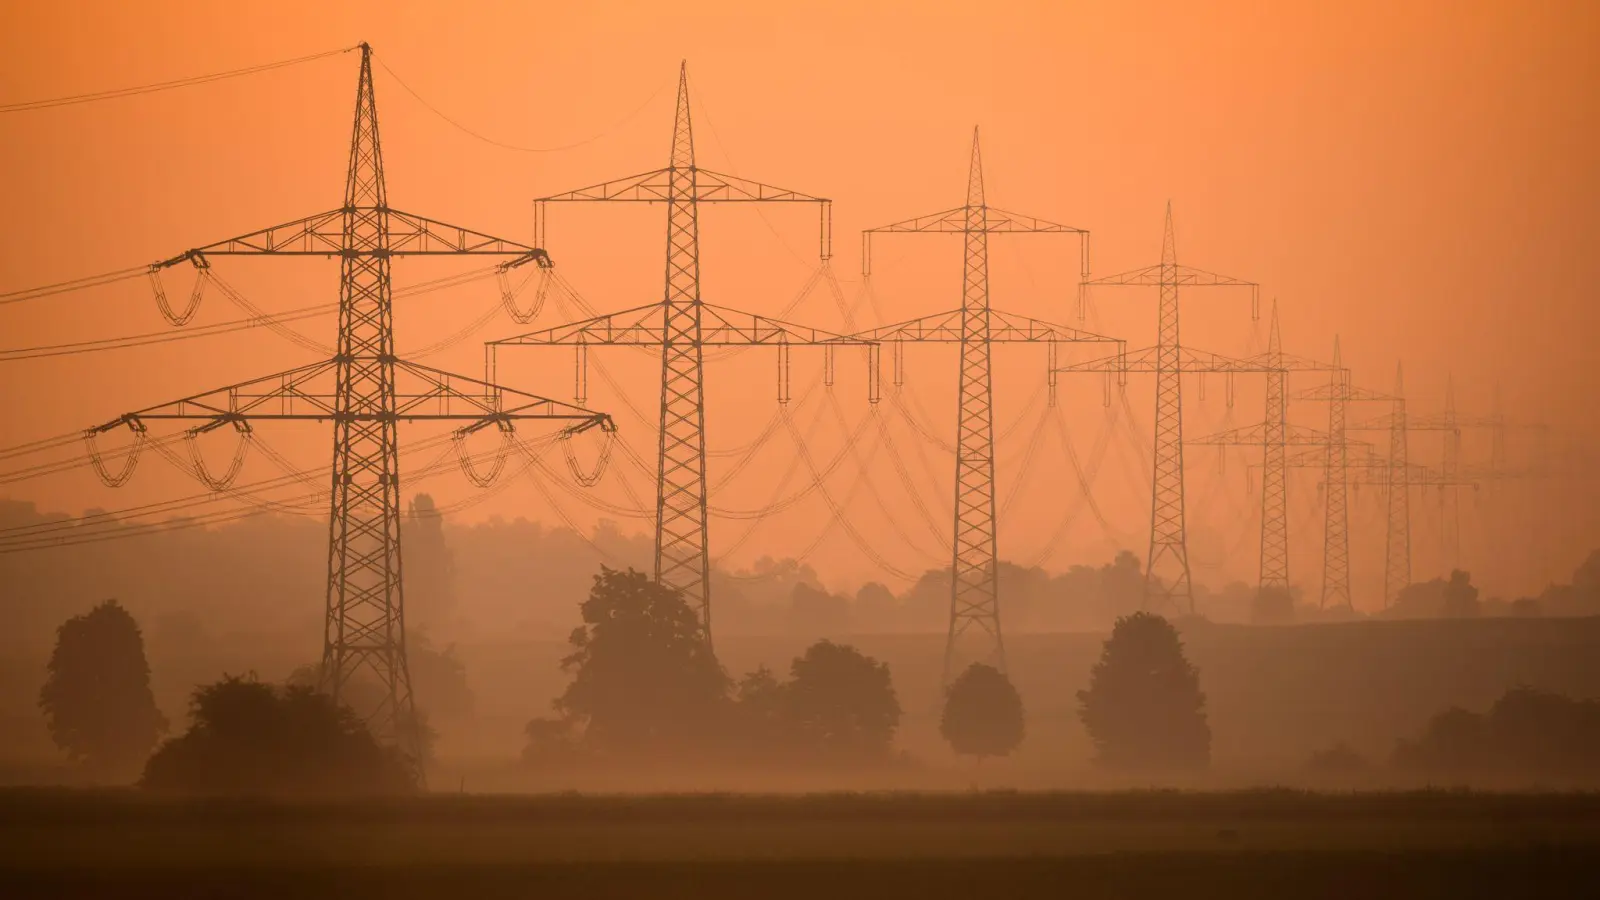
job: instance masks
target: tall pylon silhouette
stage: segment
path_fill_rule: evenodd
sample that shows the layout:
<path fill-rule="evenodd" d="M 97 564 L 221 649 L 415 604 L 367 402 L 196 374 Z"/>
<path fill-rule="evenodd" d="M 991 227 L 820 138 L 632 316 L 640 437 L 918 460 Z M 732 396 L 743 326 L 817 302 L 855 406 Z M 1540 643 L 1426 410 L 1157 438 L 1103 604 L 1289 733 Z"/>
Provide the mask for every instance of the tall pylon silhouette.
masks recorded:
<path fill-rule="evenodd" d="M 1389 422 L 1389 445 L 1386 493 L 1386 528 L 1384 598 L 1384 609 L 1392 607 L 1401 593 L 1411 582 L 1411 556 L 1409 492 L 1411 477 L 1409 461 L 1409 440 L 1402 364 L 1397 363 L 1392 405 Z"/>
<path fill-rule="evenodd" d="M 1154 347 L 1131 353 L 1119 360 L 1097 360 L 1065 367 L 1060 371 L 1118 373 L 1149 371 L 1156 375 L 1155 417 L 1150 538 L 1145 575 L 1144 608 L 1158 611 L 1193 613 L 1194 603 L 1186 540 L 1182 392 L 1182 375 L 1192 372 L 1265 372 L 1263 362 L 1232 359 L 1214 354 L 1188 351 L 1181 342 L 1179 288 L 1235 286 L 1250 287 L 1253 311 L 1259 307 L 1259 286 L 1255 283 L 1178 264 L 1171 201 L 1167 202 L 1159 264 L 1084 282 L 1079 307 L 1080 317 L 1084 314 L 1088 289 L 1094 286 L 1153 286 L 1159 289 L 1158 342 Z"/>
<path fill-rule="evenodd" d="M 1353 609 L 1350 583 L 1348 495 L 1349 475 L 1346 420 L 1351 391 L 1351 376 L 1348 369 L 1343 368 L 1340 340 L 1336 334 L 1334 341 L 1333 358 L 1334 368 L 1329 377 L 1328 390 L 1329 397 L 1328 436 L 1324 476 L 1324 533 L 1322 586 L 1319 604 L 1322 608 L 1341 607 L 1347 610 Z"/>
<path fill-rule="evenodd" d="M 1271 311 L 1269 339 L 1266 357 L 1266 401 L 1263 425 L 1263 468 L 1261 516 L 1262 522 L 1258 588 L 1259 592 L 1280 591 L 1286 595 L 1289 590 L 1289 570 L 1287 504 L 1287 404 L 1286 389 L 1287 375 L 1285 371 L 1277 304 L 1274 300 Z"/>
<path fill-rule="evenodd" d="M 398 429 L 401 421 L 463 422 L 457 436 L 491 426 L 509 434 L 519 420 L 567 421 L 566 434 L 594 427 L 613 428 L 606 415 L 412 363 L 397 356 L 393 328 L 391 265 L 396 256 L 487 255 L 513 258 L 499 266 L 502 272 L 525 264 L 550 265 L 544 250 L 397 210 L 388 205 L 369 46 L 363 42 L 345 190 L 341 208 L 186 251 L 149 267 L 161 304 L 160 271 L 189 261 L 204 284 L 215 256 L 337 257 L 341 261 L 337 342 L 331 359 L 133 412 L 90 431 L 98 434 L 124 425 L 141 436 L 152 421 L 198 421 L 188 436 L 232 426 L 247 441 L 254 423 L 265 421 L 332 422 L 334 431 L 321 683 L 337 702 L 348 703 L 359 693 L 346 690 L 362 673 L 378 681 L 373 707 L 356 709 L 377 732 L 416 754 L 419 740 L 407 658 L 402 571 Z M 217 490 L 225 490 L 239 466 L 223 479 L 213 479 L 194 456 L 196 475 Z"/>
<path fill-rule="evenodd" d="M 964 206 L 863 231 L 863 278 L 871 279 L 871 238 L 876 233 L 961 233 L 964 245 L 961 305 L 957 310 L 861 332 L 854 337 L 892 346 L 898 372 L 903 343 L 956 343 L 960 344 L 951 570 L 951 605 L 944 670 L 946 684 L 968 659 L 1005 668 L 998 566 L 991 353 L 995 343 L 1042 343 L 1050 345 L 1049 360 L 1053 368 L 1057 343 L 1122 343 L 1114 339 L 994 309 L 989 298 L 988 235 L 1008 233 L 1054 233 L 1080 236 L 1080 270 L 1086 276 L 1088 269 L 1088 234 L 1086 230 L 1009 212 L 987 205 L 979 131 L 974 127 Z"/>
<path fill-rule="evenodd" d="M 536 242 L 545 241 L 546 204 L 557 202 L 612 202 L 665 203 L 667 208 L 666 275 L 662 301 L 489 343 L 491 361 L 499 347 L 576 345 L 581 373 L 588 347 L 610 345 L 661 347 L 661 385 L 655 525 L 655 577 L 660 583 L 679 591 L 699 614 L 708 641 L 711 633 L 711 596 L 706 462 L 703 347 L 769 344 L 784 354 L 791 345 L 862 345 L 849 337 L 703 303 L 701 293 L 698 206 L 708 202 L 794 202 L 820 205 L 820 261 L 826 275 L 831 251 L 831 200 L 704 169 L 696 161 L 686 61 L 680 67 L 674 124 L 668 167 L 535 200 Z M 869 392 L 876 397 L 876 380 L 869 380 Z M 786 385 L 780 381 L 780 400 L 785 397 Z"/>

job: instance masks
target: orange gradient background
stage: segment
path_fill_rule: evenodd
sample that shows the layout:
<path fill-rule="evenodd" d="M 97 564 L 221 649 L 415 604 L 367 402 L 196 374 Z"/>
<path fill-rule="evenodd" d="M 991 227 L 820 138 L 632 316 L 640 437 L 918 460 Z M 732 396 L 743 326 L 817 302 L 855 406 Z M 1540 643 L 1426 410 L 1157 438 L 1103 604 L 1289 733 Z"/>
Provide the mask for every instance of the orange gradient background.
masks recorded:
<path fill-rule="evenodd" d="M 1552 425 L 1554 477 L 1461 493 L 1462 560 L 1493 596 L 1521 596 L 1567 575 L 1600 540 L 1595 354 L 1600 122 L 1600 9 L 1589 3 L 1017 2 L 998 3 L 144 4 L 7 4 L 0 36 L 0 104 L 162 81 L 371 42 L 379 59 L 438 110 L 497 142 L 565 150 L 517 153 L 472 137 L 435 116 L 380 67 L 375 79 L 391 205 L 434 218 L 529 241 L 531 198 L 666 165 L 678 61 L 688 59 L 700 165 L 834 199 L 834 266 L 848 301 L 860 303 L 859 229 L 961 204 L 972 126 L 981 126 L 990 203 L 1091 230 L 1097 276 L 1156 262 L 1163 204 L 1174 202 L 1180 262 L 1261 282 L 1264 301 L 1278 297 L 1287 351 L 1325 359 L 1337 333 L 1358 385 L 1387 391 L 1402 360 L 1413 412 L 1439 413 L 1450 379 L 1462 414 L 1489 414 L 1497 390 L 1511 419 Z M 116 101 L 0 115 L 0 291 L 132 266 L 340 204 L 358 59 L 348 54 L 263 74 Z M 9 446 L 103 422 L 124 412 L 306 362 L 313 357 L 260 329 L 240 335 L 44 361 L 0 362 L 0 445 Z M 1150 501 L 1132 442 L 1101 471 L 1095 492 L 1110 528 L 1080 515 L 1057 547 L 1043 544 L 1079 494 L 1057 445 L 1045 444 L 1000 528 L 1001 556 L 1025 562 L 1050 550 L 1046 568 L 1105 561 L 1121 545 L 1144 555 Z M 816 266 L 813 210 L 720 206 L 700 214 L 706 301 L 776 315 Z M 603 311 L 659 300 L 664 248 L 663 208 L 553 208 L 546 243 L 564 275 Z M 1253 580 L 1258 550 L 1249 465 L 1259 454 L 1191 449 L 1188 494 L 1197 581 Z M 142 281 L 0 309 L 0 346 L 18 348 L 165 329 Z M 992 238 L 992 302 L 998 308 L 1073 325 L 1078 246 L 1066 237 Z M 958 306 L 961 256 L 957 237 L 886 236 L 875 245 L 873 288 L 890 322 Z M 756 349 L 708 370 L 708 435 L 714 451 L 747 444 L 775 413 L 772 355 Z M 882 454 L 868 468 L 885 510 L 860 493 L 849 509 L 882 556 L 907 573 L 949 562 Z M 4 495 L 61 511 L 129 506 L 196 489 L 153 462 L 117 494 L 84 472 L 9 486 Z M 264 308 L 282 310 L 334 300 L 338 271 L 331 263 L 224 259 L 218 270 Z M 1265 322 L 1251 322 L 1247 294 L 1217 290 L 1186 293 L 1184 342 L 1236 356 L 1262 347 Z M 490 281 L 396 306 L 401 353 L 456 331 L 497 301 Z M 801 552 L 829 522 L 815 496 L 765 521 L 725 564 Z M 1294 581 L 1315 598 L 1321 573 L 1317 472 L 1296 472 L 1291 500 Z M 996 348 L 997 428 L 1016 422 L 1044 380 L 1042 347 Z M 1153 290 L 1097 291 L 1089 327 L 1144 347 L 1155 340 Z M 953 427 L 955 347 L 928 346 L 906 351 L 919 400 L 947 435 Z M 1239 378 L 1237 406 L 1227 409 L 1220 384 L 1186 387 L 1189 435 L 1260 420 L 1260 379 Z M 1383 536 L 1378 491 L 1365 489 L 1352 505 L 1358 607 L 1377 605 Z M 504 357 L 500 380 L 518 388 L 570 400 L 570 350 Z M 762 506 L 795 454 L 781 434 L 714 503 L 742 509 Z M 809 558 L 832 588 L 877 579 L 900 585 L 835 529 Z M 1098 379 L 1062 377 L 1063 406 L 1082 456 L 1105 424 Z M 640 410 L 653 417 L 659 394 L 649 357 L 619 349 L 603 360 Z M 1414 498 L 1416 578 L 1446 570 L 1433 494 Z M 464 514 L 559 520 L 536 489 L 520 483 Z M 523 331 L 504 317 L 427 363 L 473 375 L 482 371 L 481 341 Z M 306 426 L 263 435 L 308 467 L 326 464 L 327 433 Z M 835 397 L 850 424 L 868 413 L 860 359 L 841 353 Z M 611 412 L 646 459 L 656 442 L 593 371 L 589 406 Z M 951 458 L 926 446 L 930 469 L 913 468 L 935 517 L 948 516 Z M 841 331 L 844 317 L 827 291 L 815 291 L 790 318 Z M 999 448 L 1001 498 L 1010 495 L 1032 418 Z M 478 262 L 398 262 L 396 286 L 478 266 Z M 1141 418 L 1119 442 L 1150 431 L 1151 384 L 1135 376 L 1128 399 Z M 411 487 L 450 501 L 473 490 L 458 474 Z M 712 555 L 718 557 L 750 523 L 714 521 Z M 796 396 L 818 375 L 818 357 L 795 350 Z M 1415 434 L 1412 460 L 1437 465 L 1440 435 Z M 213 293 L 195 324 L 241 316 Z M 1465 433 L 1465 463 L 1486 462 L 1488 435 Z M 842 431 L 824 419 L 814 453 L 831 457 Z M 1326 410 L 1309 404 L 1291 409 L 1292 421 L 1321 428 Z M 842 498 L 861 474 L 846 462 L 828 488 Z M 566 514 L 587 527 L 601 515 L 561 495 Z M 1531 441 L 1512 432 L 1511 465 L 1528 463 Z M 297 326 L 331 343 L 332 318 Z M 883 528 L 891 518 L 908 530 L 914 547 Z M 713 484 L 733 460 L 713 458 Z M 546 307 L 538 327 L 567 318 Z"/>

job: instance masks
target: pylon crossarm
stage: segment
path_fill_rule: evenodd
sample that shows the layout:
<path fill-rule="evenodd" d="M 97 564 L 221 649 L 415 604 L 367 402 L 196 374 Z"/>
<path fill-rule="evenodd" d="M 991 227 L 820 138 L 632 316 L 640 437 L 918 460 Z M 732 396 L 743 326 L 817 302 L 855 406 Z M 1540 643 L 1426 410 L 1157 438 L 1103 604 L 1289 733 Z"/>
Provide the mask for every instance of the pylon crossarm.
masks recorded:
<path fill-rule="evenodd" d="M 985 230 L 989 233 L 1058 233 L 1088 235 L 1089 230 L 1053 222 L 1035 217 L 1010 212 L 991 206 L 985 206 Z"/>
<path fill-rule="evenodd" d="M 830 203 L 828 199 L 694 166 L 694 201 L 699 202 L 797 202 Z M 614 202 L 667 202 L 670 198 L 672 168 L 668 167 L 584 187 L 536 199 L 534 203 L 599 201 Z"/>
<path fill-rule="evenodd" d="M 546 267 L 550 265 L 546 251 L 517 242 L 386 207 L 366 206 L 348 210 L 358 221 L 369 220 L 374 231 L 386 216 L 388 246 L 361 251 L 343 249 L 346 209 L 336 209 L 197 247 L 151 265 L 152 272 L 187 261 L 203 267 L 205 256 L 253 255 L 338 257 L 346 255 L 385 255 L 389 256 L 482 254 L 520 257 Z"/>
<path fill-rule="evenodd" d="M 610 422 L 607 416 L 573 405 L 408 362 L 396 361 L 393 410 L 359 410 L 341 413 L 337 405 L 337 360 L 327 360 L 128 413 L 92 430 L 99 434 L 125 424 L 137 431 L 148 421 L 195 421 L 204 423 L 191 430 L 202 431 L 228 424 L 246 428 L 249 421 L 327 421 L 341 418 L 353 421 L 427 421 L 554 419 L 592 427 Z"/>
<path fill-rule="evenodd" d="M 1319 401 L 1327 402 L 1337 399 L 1360 402 L 1393 402 L 1396 398 L 1391 395 L 1346 383 L 1342 388 L 1327 384 L 1299 390 L 1290 395 L 1292 400 Z M 1339 370 L 1348 373 L 1348 368 Z"/>
<path fill-rule="evenodd" d="M 708 304 L 702 304 L 701 343 L 705 346 L 781 345 L 804 345 L 872 346 L 876 341 L 861 336 L 843 335 L 808 326 L 804 326 L 760 315 Z"/>
<path fill-rule="evenodd" d="M 1050 343 L 1114 343 L 1121 346 L 1122 340 L 998 310 L 990 310 L 988 342 Z M 856 333 L 851 338 L 862 342 L 892 343 L 897 341 L 910 342 L 961 343 L 963 332 L 963 310 L 957 309 Z"/>
<path fill-rule="evenodd" d="M 1165 284 L 1169 285 L 1202 287 L 1219 286 L 1247 286 L 1257 291 L 1260 286 L 1255 282 L 1210 272 L 1185 265 L 1168 266 L 1169 271 L 1163 276 L 1163 266 L 1158 264 L 1090 280 L 1084 283 L 1090 286 L 1148 286 L 1157 287 Z"/>
<path fill-rule="evenodd" d="M 591 345 L 615 345 L 660 346 L 663 341 L 661 304 L 655 303 L 489 342 L 488 347 L 526 345 L 542 346 Z"/>
<path fill-rule="evenodd" d="M 968 230 L 967 208 L 963 206 L 952 209 L 863 230 L 863 236 L 878 233 L 924 233 L 930 232 L 959 233 Z"/>

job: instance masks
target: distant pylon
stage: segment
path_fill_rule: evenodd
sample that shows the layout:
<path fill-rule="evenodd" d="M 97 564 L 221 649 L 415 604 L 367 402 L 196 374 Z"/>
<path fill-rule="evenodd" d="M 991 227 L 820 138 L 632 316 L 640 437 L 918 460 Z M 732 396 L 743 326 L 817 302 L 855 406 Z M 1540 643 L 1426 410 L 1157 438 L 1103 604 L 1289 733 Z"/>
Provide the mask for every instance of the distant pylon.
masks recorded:
<path fill-rule="evenodd" d="M 699 167 L 696 162 L 686 61 L 680 69 L 669 166 L 537 199 L 534 204 L 536 241 L 544 240 L 546 204 L 553 202 L 667 203 L 667 250 L 664 294 L 660 302 L 489 343 L 492 356 L 495 345 L 576 346 L 581 386 L 587 349 L 604 344 L 661 347 L 661 398 L 655 526 L 655 576 L 660 583 L 677 590 L 698 613 L 708 641 L 711 633 L 710 561 L 706 471 L 703 349 L 707 346 L 780 345 L 781 360 L 790 345 L 860 345 L 843 338 L 760 316 L 707 305 L 702 302 L 698 250 L 698 208 L 701 203 L 812 202 L 820 207 L 820 258 L 825 275 L 831 252 L 831 201 Z"/>
<path fill-rule="evenodd" d="M 1351 388 L 1350 371 L 1343 369 L 1339 337 L 1335 336 L 1333 355 L 1334 370 L 1330 373 L 1328 443 L 1324 476 L 1325 518 L 1323 557 L 1324 567 L 1320 607 L 1336 606 L 1353 609 L 1350 586 L 1348 516 L 1348 453 L 1346 423 L 1346 413 Z"/>
<path fill-rule="evenodd" d="M 1185 516 L 1181 351 L 1176 251 L 1171 202 L 1167 203 L 1160 267 L 1157 371 L 1151 532 L 1146 573 L 1145 602 L 1149 609 L 1152 598 L 1159 599 L 1163 608 L 1192 610 L 1193 602 L 1190 567 L 1187 554 Z"/>
<path fill-rule="evenodd" d="M 1402 366 L 1397 364 L 1393 404 L 1389 425 L 1390 434 L 1386 499 L 1387 513 L 1384 593 L 1384 608 L 1392 607 L 1411 579 L 1409 493 L 1408 432 Z"/>
<path fill-rule="evenodd" d="M 1066 234 L 1080 237 L 1080 277 L 1088 274 L 1088 231 L 993 207 L 986 201 L 978 130 L 974 128 L 965 205 L 863 231 L 863 279 L 871 278 L 871 236 L 884 233 L 931 233 L 962 234 L 964 245 L 962 300 L 958 309 L 861 332 L 854 337 L 892 345 L 897 359 L 904 343 L 960 343 L 960 349 L 951 597 L 944 671 L 946 684 L 960 673 L 960 663 L 969 659 L 1006 667 L 1000 613 L 1001 595 L 996 514 L 991 362 L 993 344 L 1036 343 L 1049 346 L 1047 384 L 1053 387 L 1056 346 L 1061 343 L 1119 343 L 1112 339 L 993 308 L 989 292 L 987 256 L 989 234 Z"/>
<path fill-rule="evenodd" d="M 1443 450 L 1441 471 L 1445 481 L 1453 481 L 1459 478 L 1462 439 L 1452 375 L 1447 380 L 1443 432 Z M 1441 520 L 1441 543 L 1446 562 L 1453 567 L 1460 566 L 1460 531 L 1459 498 L 1455 487 L 1441 487 L 1438 496 Z"/>
<path fill-rule="evenodd" d="M 1258 591 L 1263 594 L 1272 591 L 1289 591 L 1286 461 L 1287 400 L 1286 393 L 1287 373 L 1284 369 L 1277 303 L 1273 301 L 1266 365 L 1266 405 L 1263 434 L 1262 526 Z"/>

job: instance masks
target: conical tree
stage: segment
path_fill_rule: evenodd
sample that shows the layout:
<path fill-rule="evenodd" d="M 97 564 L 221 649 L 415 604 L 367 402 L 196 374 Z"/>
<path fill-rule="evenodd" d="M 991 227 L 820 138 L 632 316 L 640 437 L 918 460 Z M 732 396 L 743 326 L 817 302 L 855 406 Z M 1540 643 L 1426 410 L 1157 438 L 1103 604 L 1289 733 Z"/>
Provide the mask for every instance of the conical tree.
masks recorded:
<path fill-rule="evenodd" d="M 55 647 L 48 664 L 48 675 L 38 701 L 53 741 L 73 759 L 100 775 L 114 777 L 135 774 L 167 728 L 167 721 L 155 705 L 141 632 L 134 618 L 114 600 L 108 600 L 84 615 L 73 617 L 59 627 Z"/>
<path fill-rule="evenodd" d="M 1209 763 L 1210 731 L 1205 712 L 1205 696 L 1200 690 L 1198 670 L 1186 660 L 1177 630 L 1166 619 L 1145 611 L 1118 619 L 1092 672 L 1088 688 L 1078 692 L 1079 717 L 1097 748 L 1097 762 L 1110 767 L 1138 770 L 1167 770 L 1205 767 Z"/>
<path fill-rule="evenodd" d="M 1019 747 L 1025 733 L 1024 711 L 1020 696 L 1005 674 L 986 664 L 974 663 L 952 682 L 947 692 L 940 725 L 942 735 L 956 753 L 975 757 L 979 763 L 986 757 L 1009 755 Z"/>

